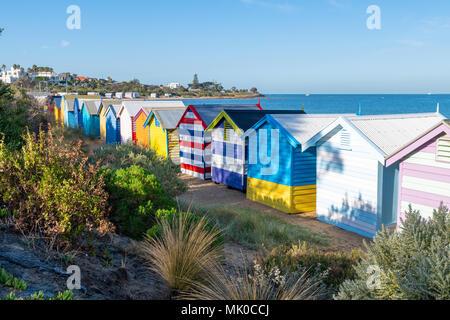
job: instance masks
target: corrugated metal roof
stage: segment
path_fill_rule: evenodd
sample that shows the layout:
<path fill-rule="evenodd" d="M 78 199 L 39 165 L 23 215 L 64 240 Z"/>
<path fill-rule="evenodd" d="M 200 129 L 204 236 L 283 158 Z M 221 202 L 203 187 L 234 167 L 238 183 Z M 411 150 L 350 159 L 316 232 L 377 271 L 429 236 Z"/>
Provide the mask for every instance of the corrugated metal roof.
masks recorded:
<path fill-rule="evenodd" d="M 140 100 L 142 101 L 138 101 L 132 100 L 134 101 L 123 101 L 122 103 L 122 107 L 126 108 L 128 112 L 132 117 L 136 116 L 139 111 L 143 108 L 162 108 L 181 107 L 185 107 L 184 103 L 181 101 L 146 101 Z"/>
<path fill-rule="evenodd" d="M 352 116 L 355 114 L 299 114 L 295 115 L 289 114 L 272 114 L 271 117 L 276 121 L 293 137 L 301 144 L 305 143 L 330 124 L 338 118 L 344 116 Z"/>
<path fill-rule="evenodd" d="M 67 107 L 68 111 L 72 112 L 74 111 L 74 107 L 75 99 L 66 99 L 67 105 Z"/>
<path fill-rule="evenodd" d="M 178 123 L 183 115 L 185 111 L 185 108 L 179 108 L 175 109 L 175 108 L 171 110 L 153 110 L 153 111 L 156 115 L 158 119 L 162 124 L 165 129 L 170 129 L 168 130 L 174 129 L 176 128 Z"/>
<path fill-rule="evenodd" d="M 440 123 L 445 118 L 441 115 L 436 113 L 425 113 L 421 114 L 414 114 L 380 115 L 365 116 L 345 117 L 356 127 L 371 141 L 387 155 L 391 154 L 425 132 L 431 127 Z"/>
<path fill-rule="evenodd" d="M 267 114 L 305 114 L 305 112 L 301 110 L 232 110 L 226 109 L 224 110 L 231 119 L 241 130 L 245 131 L 249 129 L 265 116 Z"/>
<path fill-rule="evenodd" d="M 207 126 L 219 115 L 221 111 L 226 109 L 229 110 L 260 110 L 259 107 L 253 104 L 241 105 L 208 105 L 194 105 L 193 106 Z"/>
<path fill-rule="evenodd" d="M 85 106 L 87 110 L 89 115 L 96 115 L 98 114 L 98 110 L 101 104 L 101 100 L 83 100 L 83 102 L 82 102 Z"/>
<path fill-rule="evenodd" d="M 117 118 L 119 112 L 122 106 L 121 104 L 110 104 L 108 108 L 106 113 L 108 113 L 108 109 L 110 109 L 111 108 L 113 113 L 116 118 Z"/>

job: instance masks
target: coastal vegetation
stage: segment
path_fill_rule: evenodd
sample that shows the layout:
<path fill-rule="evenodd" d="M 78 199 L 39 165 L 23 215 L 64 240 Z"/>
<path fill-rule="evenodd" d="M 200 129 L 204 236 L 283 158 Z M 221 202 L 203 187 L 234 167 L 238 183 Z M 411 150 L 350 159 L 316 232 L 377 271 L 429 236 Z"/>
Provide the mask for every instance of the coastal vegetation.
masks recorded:
<path fill-rule="evenodd" d="M 224 98 L 231 97 L 247 98 L 260 96 L 257 88 L 253 87 L 249 89 L 239 89 L 234 86 L 226 90 L 221 83 L 213 81 L 200 82 L 196 73 L 192 82 L 187 87 L 181 86 L 174 88 L 160 84 L 144 84 L 136 78 L 129 81 L 118 81 L 114 80 L 110 77 L 103 78 L 91 78 L 68 72 L 59 74 L 57 80 L 55 77 L 49 78 L 40 76 L 36 77 L 30 75 L 42 72 L 54 73 L 53 67 L 34 65 L 26 70 L 19 65 L 14 64 L 13 67 L 21 70 L 22 76 L 11 85 L 16 88 L 23 88 L 29 90 L 45 90 L 53 92 L 76 92 L 81 95 L 85 95 L 89 92 L 94 92 L 104 96 L 106 93 L 127 92 L 134 92 L 138 93 L 140 97 L 150 97 L 153 93 L 160 97 L 195 98 L 207 97 Z M 7 67 L 3 64 L 3 71 Z"/>
<path fill-rule="evenodd" d="M 420 216 L 420 212 L 414 210 L 410 207 L 400 232 L 391 232 L 384 230 L 377 235 L 371 245 L 367 245 L 361 259 L 355 266 L 356 276 L 354 280 L 349 279 L 342 284 L 335 299 L 342 300 L 358 299 L 385 300 L 450 300 L 450 213 L 448 208 L 442 206 L 435 210 L 432 217 L 425 219 Z"/>
<path fill-rule="evenodd" d="M 325 235 L 313 232 L 305 227 L 291 224 L 270 214 L 259 211 L 229 206 L 205 207 L 200 207 L 180 201 L 180 206 L 185 210 L 189 210 L 195 214 L 201 216 L 205 216 L 223 230 L 225 238 L 229 241 L 234 241 L 252 249 L 271 248 L 281 245 L 289 245 L 297 243 L 299 241 L 306 241 L 313 244 L 326 246 L 329 245 L 331 240 Z"/>

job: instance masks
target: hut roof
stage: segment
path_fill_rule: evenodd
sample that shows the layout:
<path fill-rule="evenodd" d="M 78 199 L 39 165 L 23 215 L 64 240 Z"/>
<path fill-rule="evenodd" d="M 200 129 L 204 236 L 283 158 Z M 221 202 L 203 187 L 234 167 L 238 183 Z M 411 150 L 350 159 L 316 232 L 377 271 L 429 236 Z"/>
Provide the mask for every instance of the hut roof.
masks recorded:
<path fill-rule="evenodd" d="M 383 151 L 385 155 L 390 155 L 432 127 L 442 122 L 445 118 L 441 114 L 435 113 L 424 113 L 420 114 L 403 114 L 366 116 L 348 117 L 347 120 L 351 122 L 358 129 L 379 148 Z"/>
<path fill-rule="evenodd" d="M 123 109 L 127 109 L 128 112 L 130 116 L 135 117 L 139 112 L 142 108 L 164 108 L 181 107 L 185 107 L 184 103 L 181 101 L 147 101 L 141 100 L 139 101 L 133 100 L 131 101 L 123 101 L 122 103 L 122 107 L 119 113 L 121 114 Z"/>
<path fill-rule="evenodd" d="M 201 105 L 190 105 L 189 108 L 192 108 L 194 113 L 195 113 L 203 120 L 205 127 L 208 127 L 212 122 L 218 115 L 220 113 L 225 109 L 230 110 L 261 110 L 260 107 L 254 104 L 241 104 L 231 105 L 209 104 L 205 104 Z"/>
<path fill-rule="evenodd" d="M 161 124 L 163 128 L 171 130 L 176 128 L 181 118 L 184 114 L 186 108 L 175 108 L 171 109 L 154 109 L 150 114 L 145 124 L 144 123 L 144 127 L 148 125 L 149 121 L 152 117 L 154 115 L 158 120 Z"/>
<path fill-rule="evenodd" d="M 305 114 L 304 110 L 234 110 L 226 109 L 222 111 L 208 127 L 207 130 L 211 129 L 218 125 L 221 120 L 225 118 L 230 122 L 234 129 L 242 134 L 249 129 L 262 118 L 267 114 Z"/>
<path fill-rule="evenodd" d="M 270 122 L 282 132 L 286 135 L 291 144 L 295 147 L 304 145 L 308 141 L 316 135 L 328 125 L 344 114 L 268 114 L 245 133 L 244 137 L 251 135 L 254 131 L 256 129 L 266 122 Z M 305 150 L 308 148 L 302 148 Z"/>
<path fill-rule="evenodd" d="M 91 100 L 85 99 L 87 100 L 82 100 L 82 105 L 84 105 L 89 115 L 97 115 L 98 113 L 98 111 L 101 105 L 101 100 Z"/>

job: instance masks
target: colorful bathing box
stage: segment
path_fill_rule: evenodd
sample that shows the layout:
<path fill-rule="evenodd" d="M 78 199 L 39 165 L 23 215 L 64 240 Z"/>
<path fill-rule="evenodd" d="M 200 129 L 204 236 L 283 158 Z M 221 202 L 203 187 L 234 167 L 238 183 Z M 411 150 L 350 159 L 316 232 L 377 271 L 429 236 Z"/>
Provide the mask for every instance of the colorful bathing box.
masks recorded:
<path fill-rule="evenodd" d="M 245 191 L 247 186 L 248 148 L 247 139 L 242 139 L 243 134 L 262 118 L 267 114 L 283 113 L 290 114 L 305 114 L 305 112 L 300 110 L 285 111 L 275 110 L 223 110 L 205 130 L 211 131 L 212 143 L 211 168 L 211 179 L 216 182 L 224 184 L 233 188 Z"/>
<path fill-rule="evenodd" d="M 394 166 L 399 162 L 399 177 L 398 212 L 397 226 L 400 227 L 404 218 L 404 214 L 408 209 L 410 204 L 413 210 L 419 210 L 422 217 L 427 218 L 432 217 L 433 211 L 439 207 L 441 203 L 450 208 L 450 120 L 446 120 L 432 127 L 425 133 L 417 137 L 386 160 L 386 167 Z"/>
<path fill-rule="evenodd" d="M 367 237 L 373 237 L 382 227 L 397 223 L 398 201 L 399 167 L 398 162 L 392 161 L 391 166 L 386 166 L 386 160 L 391 155 L 414 139 L 442 121 L 444 117 L 436 113 L 431 114 L 410 114 L 340 117 L 321 131 L 312 139 L 304 144 L 304 148 L 315 147 L 317 151 L 317 216 L 319 220 L 326 222 Z"/>
<path fill-rule="evenodd" d="M 183 101 L 146 101 L 140 100 L 138 101 L 134 100 L 132 101 L 123 101 L 118 117 L 120 118 L 120 126 L 121 142 L 124 143 L 132 142 L 137 143 L 136 130 L 136 116 L 140 113 L 142 108 L 151 108 L 149 109 L 158 108 L 177 108 L 184 107 Z M 142 123 L 144 123 L 146 118 L 145 117 Z"/>
<path fill-rule="evenodd" d="M 180 161 L 181 171 L 186 174 L 203 179 L 211 179 L 211 131 L 204 131 L 209 125 L 224 109 L 235 110 L 261 110 L 260 105 L 189 105 L 177 125 L 179 130 L 180 150 Z"/>
<path fill-rule="evenodd" d="M 157 109 L 153 109 L 150 113 L 144 124 L 144 130 L 146 130 L 148 134 L 148 146 L 160 156 L 171 159 L 174 164 L 180 165 L 179 131 L 177 126 L 186 109 L 184 106 L 183 108 Z"/>
<path fill-rule="evenodd" d="M 118 116 L 119 111 L 121 107 L 121 104 L 110 104 L 106 112 L 105 117 L 105 131 L 106 137 L 105 135 L 106 144 L 121 144 L 120 125 L 120 119 Z"/>
<path fill-rule="evenodd" d="M 304 115 L 280 114 L 267 114 L 243 135 L 249 140 L 249 153 L 247 187 L 247 198 L 254 201 L 259 202 L 287 213 L 300 213 L 316 211 L 316 149 L 314 145 L 306 147 L 306 143 L 321 130 L 341 115 L 330 114 Z"/>

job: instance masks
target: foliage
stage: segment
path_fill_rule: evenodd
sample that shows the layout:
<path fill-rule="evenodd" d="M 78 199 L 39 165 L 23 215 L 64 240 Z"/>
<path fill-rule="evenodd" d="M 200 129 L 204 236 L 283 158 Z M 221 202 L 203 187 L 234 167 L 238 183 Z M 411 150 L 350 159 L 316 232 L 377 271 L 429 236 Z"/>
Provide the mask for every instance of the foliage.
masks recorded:
<path fill-rule="evenodd" d="M 327 274 L 324 278 L 324 283 L 332 290 L 336 289 L 346 280 L 352 280 L 355 276 L 354 265 L 359 262 L 360 256 L 359 251 L 354 250 L 349 254 L 342 252 L 325 252 L 319 249 L 310 247 L 305 243 L 300 242 L 296 245 L 286 246 L 286 245 L 274 248 L 266 254 L 260 257 L 261 263 L 266 269 L 270 269 L 274 267 L 279 267 L 290 272 L 295 272 L 300 269 L 304 268 L 318 270 L 322 273 Z"/>
<path fill-rule="evenodd" d="M 322 283 L 323 276 L 304 270 L 294 273 L 284 274 L 276 267 L 269 270 L 262 268 L 259 264 L 255 263 L 252 269 L 247 265 L 234 271 L 231 275 L 218 266 L 211 272 L 207 274 L 206 281 L 193 283 L 191 291 L 184 293 L 183 297 L 188 299 L 199 300 L 307 300 L 315 300 L 320 298 L 325 294 L 326 290 Z"/>
<path fill-rule="evenodd" d="M 16 294 L 11 292 L 11 293 L 6 296 L 4 300 L 28 300 L 41 301 L 45 300 L 54 301 L 66 301 L 73 300 L 73 291 L 71 290 L 67 290 L 63 292 L 59 292 L 56 296 L 50 297 L 46 297 L 42 291 L 37 292 L 31 295 L 30 297 L 26 298 L 20 298 L 16 297 Z"/>
<path fill-rule="evenodd" d="M 33 132 L 38 132 L 41 123 L 46 124 L 42 115 L 42 109 L 35 99 L 27 95 L 24 90 L 14 90 L 8 85 L 0 82 L 0 139 L 3 135 L 6 145 L 11 149 L 20 149 L 23 144 L 23 141 L 22 137 L 25 132 L 27 127 Z"/>
<path fill-rule="evenodd" d="M 9 274 L 4 268 L 0 269 L 0 284 L 6 286 L 6 287 L 10 287 L 16 290 L 20 290 L 22 291 L 27 289 L 27 285 L 24 280 L 17 278 L 16 278 L 11 274 Z"/>
<path fill-rule="evenodd" d="M 80 145 L 66 145 L 54 140 L 51 128 L 48 133 L 42 131 L 37 135 L 28 133 L 23 136 L 25 144 L 20 151 L 9 150 L 4 141 L 0 141 L 0 198 L 13 213 L 16 228 L 26 233 L 32 233 L 44 236 L 48 241 L 61 246 L 69 246 L 80 240 L 85 232 L 96 230 L 100 235 L 110 230 L 111 226 L 107 219 L 107 195 L 103 188 L 104 183 L 95 166 L 86 164 L 86 159 L 80 149 Z"/>
<path fill-rule="evenodd" d="M 327 246 L 331 241 L 327 236 L 313 232 L 305 227 L 288 223 L 281 219 L 267 213 L 259 211 L 227 206 L 220 207 L 209 207 L 205 208 L 197 207 L 192 207 L 192 212 L 197 215 L 207 217 L 218 226 L 222 229 L 227 240 L 234 241 L 253 249 L 257 249 L 261 247 L 270 248 L 281 245 L 288 245 L 296 243 L 300 240 Z M 186 203 L 179 203 L 185 209 L 189 207 Z"/>
<path fill-rule="evenodd" d="M 167 194 L 171 197 L 174 197 L 183 193 L 187 190 L 187 185 L 178 177 L 181 172 L 179 166 L 174 165 L 170 160 L 164 158 L 158 157 L 153 150 L 145 149 L 139 147 L 132 144 L 125 144 L 123 145 L 106 145 L 94 151 L 94 155 L 92 158 L 92 163 L 97 163 L 98 160 L 103 169 L 125 169 L 132 165 L 136 165 L 145 169 L 154 175 L 159 180 Z"/>
<path fill-rule="evenodd" d="M 160 209 L 169 209 L 175 206 L 175 202 L 167 195 L 156 177 L 147 170 L 135 165 L 133 165 L 125 169 L 109 169 L 105 171 L 105 177 L 106 189 L 110 195 L 109 202 L 112 208 L 114 219 L 118 221 L 122 231 L 127 235 L 137 239 L 141 239 L 149 228 L 155 224 L 155 212 Z"/>
<path fill-rule="evenodd" d="M 428 221 L 420 217 L 420 212 L 414 211 L 410 205 L 401 231 L 391 233 L 384 230 L 377 235 L 372 245 L 367 245 L 367 251 L 355 268 L 357 276 L 355 280 L 351 280 L 344 282 L 335 298 L 343 300 L 347 299 L 406 300 L 450 299 L 450 214 L 448 209 L 442 206 L 438 210 L 434 210 L 433 216 Z"/>
<path fill-rule="evenodd" d="M 150 268 L 161 276 L 167 283 L 173 292 L 189 291 L 193 282 L 202 282 L 209 270 L 214 267 L 217 261 L 222 261 L 223 257 L 223 252 L 221 246 L 214 245 L 219 233 L 208 228 L 206 219 L 202 218 L 196 223 L 192 223 L 190 214 L 179 214 L 178 216 L 174 216 L 170 219 L 163 219 L 158 222 L 162 228 L 160 237 L 148 238 L 141 245 L 141 249 L 144 256 L 148 262 Z"/>
<path fill-rule="evenodd" d="M 183 213 L 182 211 L 173 208 L 170 210 L 160 210 L 156 213 L 156 217 L 160 222 L 163 218 L 169 221 L 175 221 L 177 224 L 179 219 L 180 214 L 186 215 L 186 221 L 189 225 L 198 224 L 202 218 L 188 211 Z M 205 219 L 205 228 L 209 231 L 213 233 L 217 233 L 216 239 L 213 244 L 215 246 L 223 246 L 224 242 L 224 238 L 222 232 L 218 227 L 214 225 L 207 219 Z M 147 237 L 152 238 L 157 237 L 161 237 L 162 233 L 162 228 L 161 224 L 155 224 L 152 228 L 148 229 L 146 233 Z"/>

